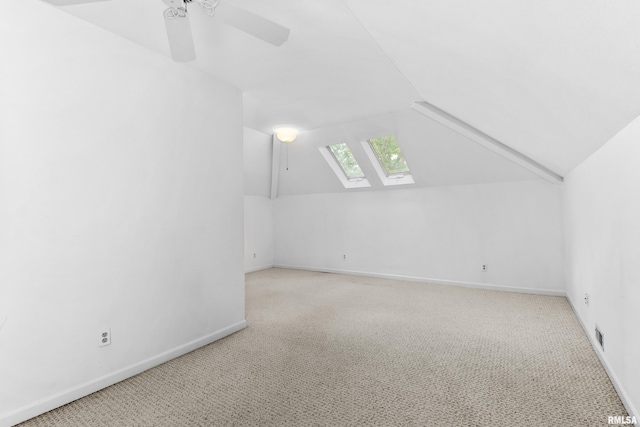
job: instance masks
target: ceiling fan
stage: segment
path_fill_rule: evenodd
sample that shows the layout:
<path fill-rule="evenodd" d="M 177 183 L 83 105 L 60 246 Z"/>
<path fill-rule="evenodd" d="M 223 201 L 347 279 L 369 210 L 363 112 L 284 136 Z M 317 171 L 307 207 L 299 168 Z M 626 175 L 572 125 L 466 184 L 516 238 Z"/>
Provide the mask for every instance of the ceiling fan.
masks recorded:
<path fill-rule="evenodd" d="M 162 0 L 168 7 L 164 12 L 165 23 L 171 54 L 174 61 L 181 62 L 194 61 L 196 57 L 187 8 L 189 3 L 198 3 L 202 12 L 209 16 L 214 17 L 247 33 L 273 45 L 279 46 L 287 41 L 290 30 L 287 28 L 267 19 L 241 8 L 234 6 L 223 0 Z M 57 6 L 63 6 L 97 2 L 106 0 L 43 0 Z"/>

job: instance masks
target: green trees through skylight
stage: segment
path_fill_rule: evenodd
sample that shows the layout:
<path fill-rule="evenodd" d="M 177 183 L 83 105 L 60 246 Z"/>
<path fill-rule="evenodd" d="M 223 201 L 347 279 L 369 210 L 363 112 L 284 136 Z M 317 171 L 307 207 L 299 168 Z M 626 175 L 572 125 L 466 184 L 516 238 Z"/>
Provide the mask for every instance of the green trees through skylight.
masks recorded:
<path fill-rule="evenodd" d="M 409 168 L 395 136 L 391 135 L 367 140 L 360 140 L 361 145 L 368 160 L 384 186 L 390 186 L 411 184 L 415 183 Z M 320 147 L 321 153 L 345 188 L 357 188 L 370 187 L 370 184 L 346 142 Z"/>
<path fill-rule="evenodd" d="M 395 136 L 387 136 L 383 137 L 370 139 L 369 142 L 381 165 L 388 176 L 411 173 L 410 171 L 399 146 Z"/>
<path fill-rule="evenodd" d="M 329 149 L 347 177 L 349 179 L 360 179 L 365 177 L 365 176 L 353 155 L 346 143 L 341 143 L 328 146 Z"/>

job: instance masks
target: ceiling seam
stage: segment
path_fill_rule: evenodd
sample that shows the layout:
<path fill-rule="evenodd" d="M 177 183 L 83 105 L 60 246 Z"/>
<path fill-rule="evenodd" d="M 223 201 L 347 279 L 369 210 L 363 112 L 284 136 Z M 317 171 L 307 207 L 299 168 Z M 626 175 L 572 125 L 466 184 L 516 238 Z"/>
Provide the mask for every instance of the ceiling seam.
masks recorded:
<path fill-rule="evenodd" d="M 421 93 L 409 78 L 404 74 L 400 68 L 387 52 L 383 48 L 350 7 L 347 2 L 347 0 L 342 0 L 342 2 L 345 6 L 349 12 L 360 26 L 367 34 L 377 47 L 398 72 L 407 82 L 420 97 L 422 97 Z"/>

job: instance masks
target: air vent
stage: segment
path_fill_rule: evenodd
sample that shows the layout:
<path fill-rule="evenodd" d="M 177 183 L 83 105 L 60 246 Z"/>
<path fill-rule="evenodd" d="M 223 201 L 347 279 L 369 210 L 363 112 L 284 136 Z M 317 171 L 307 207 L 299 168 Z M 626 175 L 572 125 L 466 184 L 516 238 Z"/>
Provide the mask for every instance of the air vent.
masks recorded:
<path fill-rule="evenodd" d="M 604 337 L 600 330 L 599 330 L 597 326 L 596 326 L 595 330 L 595 334 L 597 342 L 599 343 L 603 351 L 604 351 Z"/>

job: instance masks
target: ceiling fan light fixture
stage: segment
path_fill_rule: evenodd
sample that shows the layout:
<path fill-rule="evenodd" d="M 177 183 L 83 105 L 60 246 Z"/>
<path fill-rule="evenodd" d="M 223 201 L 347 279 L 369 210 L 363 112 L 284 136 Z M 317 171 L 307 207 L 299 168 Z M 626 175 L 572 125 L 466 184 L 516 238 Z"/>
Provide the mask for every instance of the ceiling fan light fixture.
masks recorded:
<path fill-rule="evenodd" d="M 213 17 L 215 14 L 216 9 L 218 6 L 220 2 L 220 0 L 196 0 L 200 5 L 202 11 L 207 15 Z"/>
<path fill-rule="evenodd" d="M 295 129 L 291 128 L 280 128 L 275 130 L 276 136 L 279 140 L 286 143 L 289 143 L 294 142 L 297 136 L 297 132 Z"/>
<path fill-rule="evenodd" d="M 261 16 L 221 0 L 162 0 L 169 8 L 164 11 L 165 24 L 172 58 L 177 62 L 186 62 L 195 60 L 196 58 L 192 34 L 187 11 L 187 5 L 194 2 L 199 4 L 203 13 L 211 17 L 216 17 L 221 21 L 274 46 L 280 46 L 288 40 L 290 30 L 287 28 Z M 57 6 L 69 6 L 108 0 L 42 0 Z"/>

